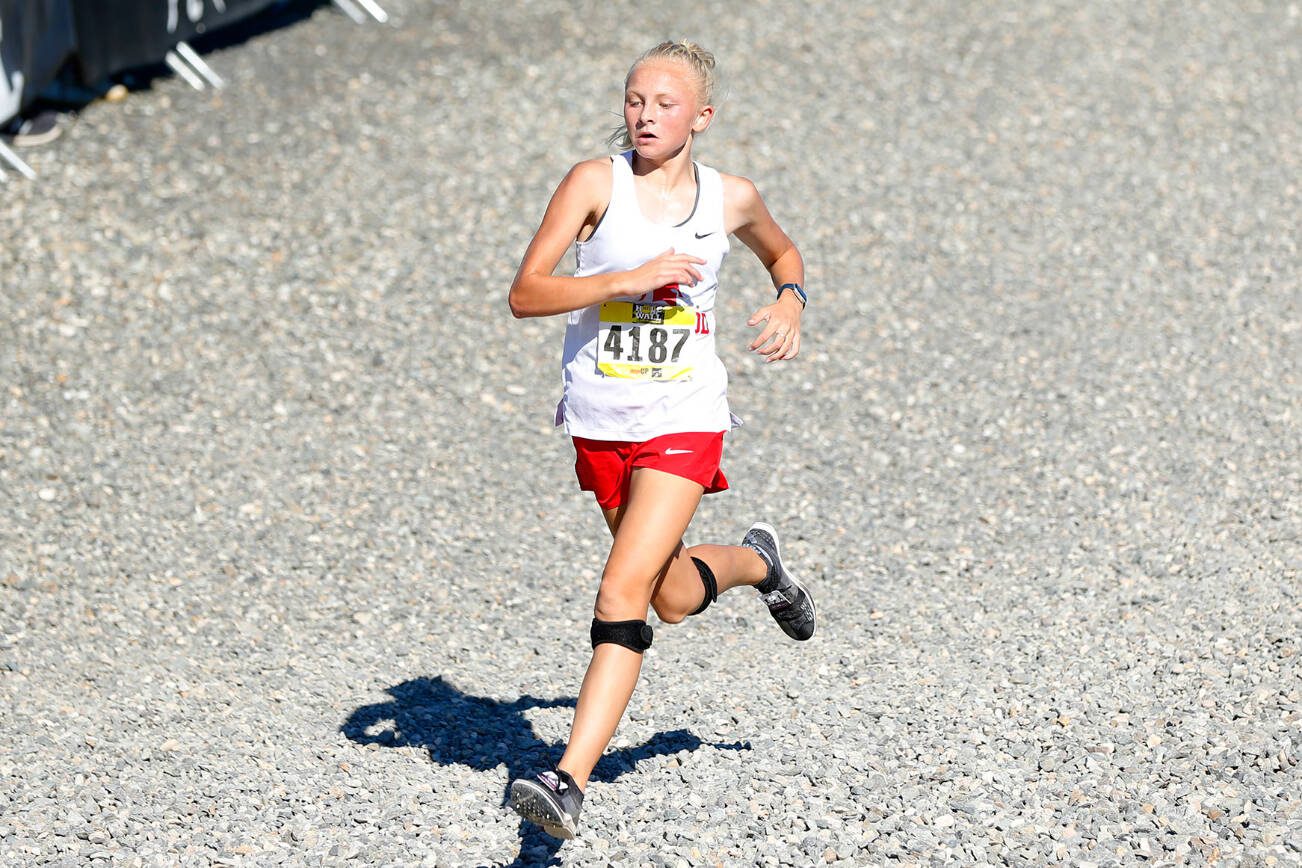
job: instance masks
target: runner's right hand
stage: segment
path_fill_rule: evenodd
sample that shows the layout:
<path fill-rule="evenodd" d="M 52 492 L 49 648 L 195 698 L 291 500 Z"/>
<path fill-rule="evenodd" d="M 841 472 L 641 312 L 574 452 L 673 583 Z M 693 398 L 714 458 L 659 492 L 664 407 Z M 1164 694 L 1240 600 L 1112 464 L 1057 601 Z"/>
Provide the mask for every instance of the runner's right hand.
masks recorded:
<path fill-rule="evenodd" d="M 705 264 L 707 260 L 684 253 L 676 253 L 672 247 L 661 254 L 629 272 L 631 294 L 639 294 L 655 290 L 668 285 L 676 285 L 695 286 L 701 279 L 701 272 L 694 266 Z"/>

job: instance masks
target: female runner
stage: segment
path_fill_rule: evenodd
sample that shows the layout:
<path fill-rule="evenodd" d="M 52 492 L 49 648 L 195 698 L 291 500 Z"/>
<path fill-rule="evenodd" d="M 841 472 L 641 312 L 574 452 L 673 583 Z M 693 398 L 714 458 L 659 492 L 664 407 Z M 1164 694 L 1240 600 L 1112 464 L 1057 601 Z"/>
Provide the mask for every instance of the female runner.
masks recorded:
<path fill-rule="evenodd" d="M 772 217 L 752 182 L 692 162 L 692 145 L 712 122 L 713 55 L 691 42 L 665 42 L 638 57 L 625 79 L 623 154 L 577 163 L 560 183 L 523 258 L 508 298 L 516 318 L 568 314 L 563 360 L 563 392 L 556 419 L 573 438 L 580 487 L 594 493 L 614 538 L 598 590 L 591 630 L 593 654 L 579 694 L 567 748 L 555 769 L 511 784 L 511 807 L 555 837 L 573 838 L 589 776 L 613 735 L 635 686 L 653 630 L 646 622 L 648 606 L 667 624 L 704 611 L 717 595 L 739 585 L 755 586 L 781 628 L 793 639 L 808 640 L 815 630 L 815 607 L 808 591 L 783 568 L 777 532 L 767 524 L 755 523 L 738 546 L 682 544 L 683 536 L 703 495 L 728 488 L 720 467 L 724 432 L 735 426 L 726 398 L 726 370 L 714 351 L 715 301 L 720 269 L 733 234 L 754 252 L 771 276 L 777 299 L 754 312 L 747 325 L 761 328 L 749 348 L 772 362 L 794 359 L 799 351 L 804 272 L 801 254 Z M 573 277 L 552 274 L 571 242 L 576 245 L 577 267 Z"/>

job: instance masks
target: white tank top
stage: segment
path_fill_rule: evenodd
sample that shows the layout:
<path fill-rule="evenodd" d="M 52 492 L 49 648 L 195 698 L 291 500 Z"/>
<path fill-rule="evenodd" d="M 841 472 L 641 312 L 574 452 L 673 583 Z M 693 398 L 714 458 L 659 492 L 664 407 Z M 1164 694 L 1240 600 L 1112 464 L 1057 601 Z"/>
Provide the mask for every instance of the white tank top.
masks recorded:
<path fill-rule="evenodd" d="M 694 163 L 698 196 L 689 218 L 677 225 L 654 224 L 643 216 L 636 197 L 630 151 L 612 158 L 613 183 L 609 205 L 590 238 L 576 242 L 577 277 L 634 269 L 670 248 L 707 260 L 697 267 L 703 279 L 695 286 L 671 286 L 639 296 L 589 306 L 569 314 L 563 354 L 563 392 L 555 420 L 570 435 L 596 440 L 643 441 L 668 433 L 725 431 L 741 423 L 731 416 L 726 397 L 727 373 L 714 348 L 714 311 L 719 271 L 729 249 L 724 219 L 722 180 L 716 170 Z"/>

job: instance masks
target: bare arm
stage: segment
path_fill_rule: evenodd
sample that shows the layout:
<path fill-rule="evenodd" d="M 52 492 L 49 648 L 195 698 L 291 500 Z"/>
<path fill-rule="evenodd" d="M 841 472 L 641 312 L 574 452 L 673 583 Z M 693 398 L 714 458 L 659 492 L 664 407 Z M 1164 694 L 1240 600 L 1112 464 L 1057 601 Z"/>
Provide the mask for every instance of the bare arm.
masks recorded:
<path fill-rule="evenodd" d="M 754 184 L 745 178 L 724 175 L 725 215 L 728 230 L 751 249 L 768 272 L 775 289 L 787 283 L 804 284 L 804 262 L 799 250 L 770 214 Z M 750 326 L 765 324 L 749 348 L 772 361 L 793 359 L 798 355 L 800 344 L 800 323 L 803 306 L 794 293 L 787 290 L 774 302 L 761 307 L 747 320 Z"/>
<path fill-rule="evenodd" d="M 588 227 L 594 226 L 608 205 L 610 196 L 610 171 L 608 159 L 584 161 L 574 166 L 554 193 L 540 225 L 525 253 L 511 287 L 508 299 L 512 313 L 516 318 L 544 316 L 565 313 L 618 297 L 636 295 L 672 283 L 693 284 L 700 280 L 700 273 L 694 266 L 705 262 L 701 259 L 669 250 L 636 269 L 584 277 L 557 276 L 553 273 L 569 245 Z"/>

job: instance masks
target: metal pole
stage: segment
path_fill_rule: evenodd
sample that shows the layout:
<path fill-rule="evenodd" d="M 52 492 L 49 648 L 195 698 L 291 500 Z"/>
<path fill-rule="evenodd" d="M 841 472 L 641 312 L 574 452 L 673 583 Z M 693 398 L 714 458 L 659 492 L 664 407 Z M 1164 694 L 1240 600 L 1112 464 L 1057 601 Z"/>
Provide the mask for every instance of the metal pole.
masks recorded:
<path fill-rule="evenodd" d="M 0 141 L 0 159 L 2 159 L 10 165 L 21 174 L 31 180 L 36 180 L 37 176 L 34 170 L 15 153 L 2 141 Z"/>
<path fill-rule="evenodd" d="M 215 89 L 222 89 L 226 83 L 185 41 L 179 41 L 175 47 L 177 54 L 199 73 Z"/>
<path fill-rule="evenodd" d="M 201 91 L 205 89 L 204 83 L 180 58 L 174 51 L 168 51 L 164 58 L 165 62 L 170 69 L 197 90 Z"/>
<path fill-rule="evenodd" d="M 356 23 L 361 24 L 366 22 L 365 16 L 359 8 L 350 0 L 333 0 L 334 5 L 342 11 Z"/>
<path fill-rule="evenodd" d="M 374 0 L 356 0 L 356 2 L 378 22 L 383 23 L 387 22 L 389 16 L 385 10 Z"/>

